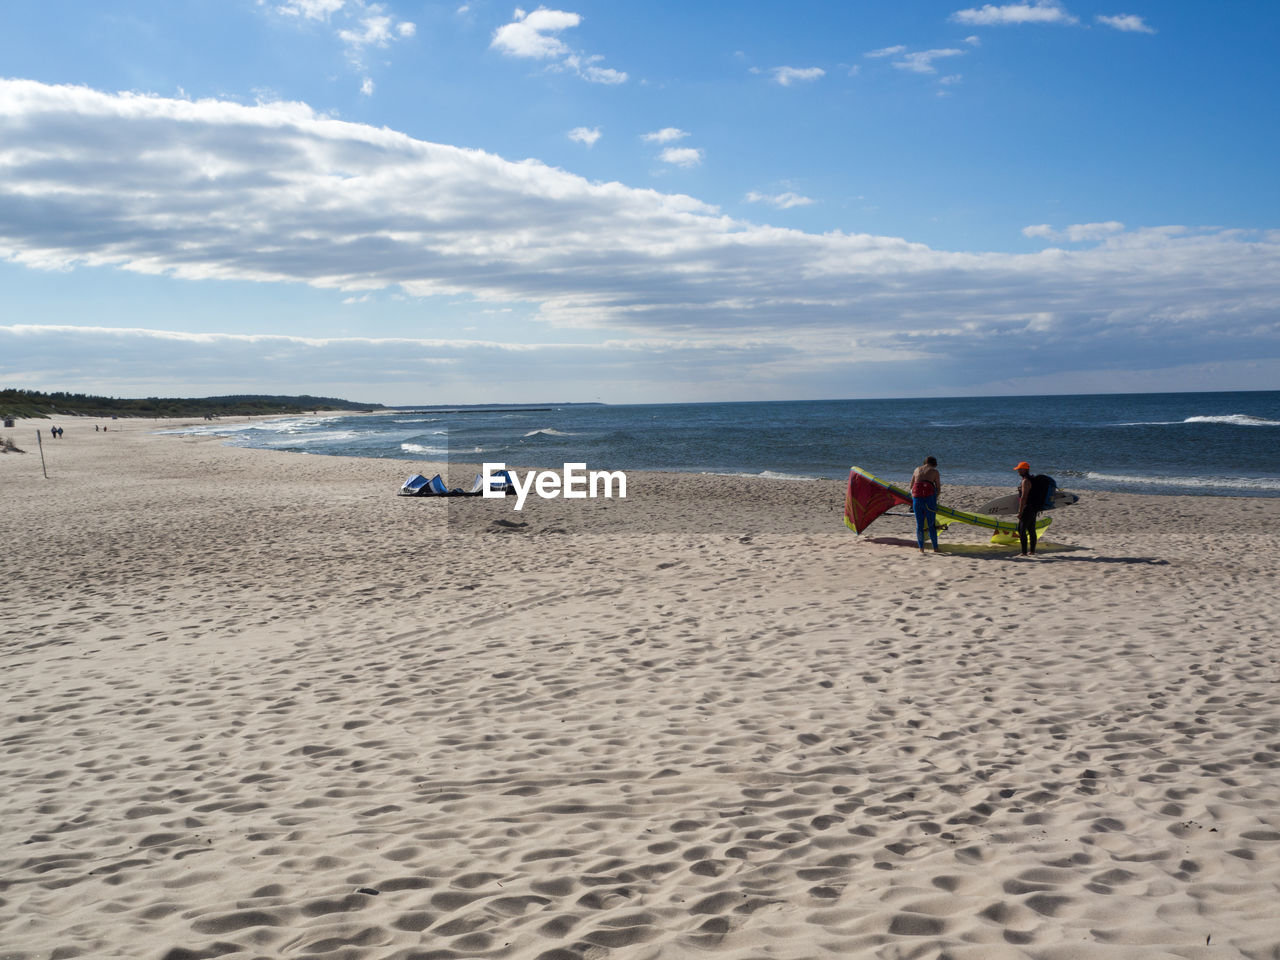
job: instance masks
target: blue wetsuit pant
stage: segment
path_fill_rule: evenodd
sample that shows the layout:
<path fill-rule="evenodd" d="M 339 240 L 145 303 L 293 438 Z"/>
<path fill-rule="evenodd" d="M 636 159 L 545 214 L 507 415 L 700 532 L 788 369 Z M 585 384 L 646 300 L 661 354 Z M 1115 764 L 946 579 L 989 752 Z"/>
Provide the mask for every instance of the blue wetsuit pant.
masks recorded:
<path fill-rule="evenodd" d="M 936 552 L 938 547 L 936 519 L 937 495 L 926 497 L 912 497 L 912 510 L 916 517 L 917 533 L 917 541 L 919 548 L 923 551 L 926 523 L 933 548 Z"/>

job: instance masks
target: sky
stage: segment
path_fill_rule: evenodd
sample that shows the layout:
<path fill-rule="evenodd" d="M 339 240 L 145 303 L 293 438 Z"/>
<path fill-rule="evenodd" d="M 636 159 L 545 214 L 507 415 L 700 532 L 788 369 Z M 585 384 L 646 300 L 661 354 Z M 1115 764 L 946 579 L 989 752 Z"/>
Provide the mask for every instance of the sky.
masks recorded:
<path fill-rule="evenodd" d="M 625 3 L 569 0 L 545 6 L 418 0 L 18 0 L 0 5 L 0 386 L 127 397 L 303 393 L 387 404 L 585 401 L 642 402 L 1280 389 L 1280 57 L 1280 5 L 1270 0 L 1031 0 L 989 3 L 868 0 Z"/>

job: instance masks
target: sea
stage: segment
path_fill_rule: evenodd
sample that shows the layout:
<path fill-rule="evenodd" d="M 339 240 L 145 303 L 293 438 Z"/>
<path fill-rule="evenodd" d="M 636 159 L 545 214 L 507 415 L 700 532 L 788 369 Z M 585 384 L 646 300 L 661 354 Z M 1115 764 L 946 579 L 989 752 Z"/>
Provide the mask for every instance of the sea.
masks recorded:
<path fill-rule="evenodd" d="M 230 445 L 305 453 L 404 460 L 406 477 L 418 471 L 418 462 L 502 462 L 512 467 L 562 470 L 564 463 L 585 463 L 588 470 L 652 470 L 797 479 L 846 477 L 853 464 L 891 481 L 904 482 L 925 456 L 936 456 L 945 483 L 1015 487 L 1014 464 L 1026 459 L 1034 472 L 1052 475 L 1061 489 L 1123 491 L 1157 495 L 1280 496 L 1280 391 L 920 399 L 867 399 L 622 405 L 542 403 L 463 407 L 433 404 L 380 410 L 371 415 L 313 414 L 237 424 L 214 422 L 181 432 L 223 436 Z"/>

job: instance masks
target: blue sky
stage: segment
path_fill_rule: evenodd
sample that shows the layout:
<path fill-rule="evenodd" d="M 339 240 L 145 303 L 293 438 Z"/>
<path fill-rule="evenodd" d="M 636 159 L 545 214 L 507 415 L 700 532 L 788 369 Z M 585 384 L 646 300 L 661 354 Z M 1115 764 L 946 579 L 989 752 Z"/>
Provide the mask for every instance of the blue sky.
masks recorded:
<path fill-rule="evenodd" d="M 1136 0 L 1039 2 L 555 3 L 547 6 L 395 0 L 195 0 L 127 3 L 48 1 L 0 6 L 0 385 L 128 396 L 305 392 L 387 403 L 582 400 L 621 402 L 1277 388 L 1280 384 L 1280 191 L 1277 187 L 1280 4 Z"/>

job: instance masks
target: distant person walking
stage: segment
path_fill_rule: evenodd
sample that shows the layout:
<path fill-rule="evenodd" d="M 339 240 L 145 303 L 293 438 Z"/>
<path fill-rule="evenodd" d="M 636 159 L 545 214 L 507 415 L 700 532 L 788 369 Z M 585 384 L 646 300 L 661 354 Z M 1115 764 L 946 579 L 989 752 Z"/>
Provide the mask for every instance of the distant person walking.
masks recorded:
<path fill-rule="evenodd" d="M 910 491 L 912 498 L 912 510 L 916 518 L 918 546 L 921 552 L 925 552 L 924 543 L 926 524 L 934 553 L 938 551 L 936 519 L 937 500 L 942 486 L 936 458 L 928 455 L 920 466 L 916 468 L 911 478 Z"/>
<path fill-rule="evenodd" d="M 1042 504 L 1037 502 L 1035 494 L 1035 485 L 1028 462 L 1022 461 L 1014 469 L 1022 479 L 1019 487 L 1018 528 L 1022 556 L 1035 555 L 1037 543 L 1036 518 L 1038 509 Z"/>

